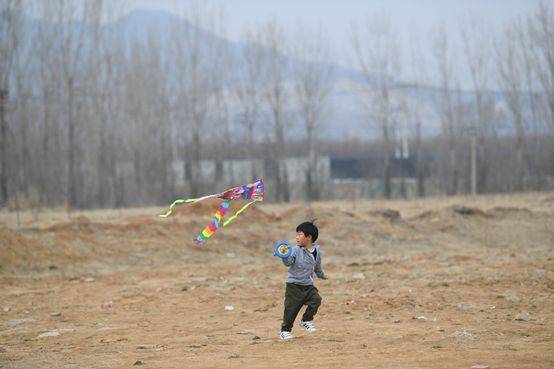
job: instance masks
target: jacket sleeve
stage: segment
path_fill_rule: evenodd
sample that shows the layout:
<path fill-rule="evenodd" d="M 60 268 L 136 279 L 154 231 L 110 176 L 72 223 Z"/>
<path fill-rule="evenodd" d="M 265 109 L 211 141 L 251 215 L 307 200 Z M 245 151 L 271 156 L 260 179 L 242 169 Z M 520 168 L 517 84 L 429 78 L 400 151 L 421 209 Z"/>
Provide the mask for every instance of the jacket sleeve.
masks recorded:
<path fill-rule="evenodd" d="M 316 262 L 316 264 L 314 270 L 318 278 L 322 278 L 325 277 L 325 274 L 322 268 L 322 254 L 320 250 L 318 250 L 318 256 Z"/>
<path fill-rule="evenodd" d="M 282 259 L 283 264 L 288 267 L 292 266 L 295 262 L 296 260 L 296 256 L 297 248 L 293 248 L 293 250 L 290 256 Z"/>

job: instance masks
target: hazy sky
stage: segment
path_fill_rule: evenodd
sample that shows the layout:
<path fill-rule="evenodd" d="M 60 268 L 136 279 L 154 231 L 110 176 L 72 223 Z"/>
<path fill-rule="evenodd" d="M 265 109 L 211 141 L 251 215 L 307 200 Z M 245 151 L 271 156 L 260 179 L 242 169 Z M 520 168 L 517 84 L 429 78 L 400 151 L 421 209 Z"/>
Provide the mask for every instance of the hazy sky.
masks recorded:
<path fill-rule="evenodd" d="M 289 37 L 294 37 L 294 31 L 298 24 L 313 28 L 320 27 L 329 35 L 332 45 L 334 61 L 346 66 L 355 66 L 351 51 L 351 25 L 362 21 L 372 14 L 385 14 L 397 30 L 402 46 L 403 59 L 407 59 L 409 51 L 408 43 L 413 34 L 425 48 L 429 48 L 433 30 L 444 24 L 452 40 L 453 47 L 461 53 L 461 45 L 458 27 L 462 19 L 471 15 L 487 25 L 487 32 L 498 33 L 506 23 L 512 19 L 534 13 L 541 0 L 364 0 L 211 0 L 211 4 L 220 5 L 224 8 L 227 19 L 227 37 L 238 40 L 245 28 L 261 24 L 269 20 L 274 20 L 282 24 L 289 33 Z M 135 9 L 158 9 L 173 12 L 187 4 L 187 0 L 129 0 L 127 11 Z M 406 80 L 411 78 L 406 66 L 402 74 Z M 467 87 L 468 81 L 461 83 Z"/>
<path fill-rule="evenodd" d="M 274 20 L 284 26 L 289 38 L 293 38 L 299 23 L 309 29 L 322 28 L 330 40 L 333 61 L 344 66 L 355 67 L 355 59 L 352 54 L 351 32 L 353 24 L 360 24 L 374 14 L 384 15 L 390 19 L 392 25 L 397 31 L 401 45 L 401 53 L 403 69 L 400 77 L 408 82 L 411 78 L 408 62 L 410 53 L 410 41 L 414 36 L 421 45 L 425 55 L 431 59 L 432 32 L 444 23 L 458 61 L 463 59 L 462 46 L 459 29 L 460 22 L 470 16 L 486 26 L 486 35 L 492 35 L 500 33 L 504 25 L 514 18 L 526 16 L 535 12 L 541 0 L 356 0 L 206 0 L 206 2 L 223 8 L 226 15 L 226 32 L 224 36 L 237 41 L 246 29 Z M 162 10 L 177 14 L 184 14 L 189 0 L 126 0 L 117 4 L 126 4 L 123 14 L 138 9 L 151 9 Z M 468 76 L 461 63 L 457 68 L 461 81 L 462 87 L 469 87 Z M 542 0 L 547 4 L 553 4 L 554 0 Z M 106 5 L 110 3 L 117 0 L 107 0 Z M 25 0 L 30 2 L 47 0 Z M 87 0 L 76 0 L 77 3 Z"/>

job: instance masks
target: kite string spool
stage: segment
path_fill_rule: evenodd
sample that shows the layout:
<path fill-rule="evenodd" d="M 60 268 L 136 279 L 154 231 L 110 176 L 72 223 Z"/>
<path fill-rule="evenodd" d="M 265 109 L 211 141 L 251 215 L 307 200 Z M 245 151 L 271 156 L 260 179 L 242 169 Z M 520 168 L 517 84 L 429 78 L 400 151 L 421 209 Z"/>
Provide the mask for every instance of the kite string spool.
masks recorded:
<path fill-rule="evenodd" d="M 275 244 L 274 251 L 274 255 L 283 259 L 289 257 L 292 253 L 292 248 L 291 246 L 288 242 L 284 241 L 280 241 Z"/>

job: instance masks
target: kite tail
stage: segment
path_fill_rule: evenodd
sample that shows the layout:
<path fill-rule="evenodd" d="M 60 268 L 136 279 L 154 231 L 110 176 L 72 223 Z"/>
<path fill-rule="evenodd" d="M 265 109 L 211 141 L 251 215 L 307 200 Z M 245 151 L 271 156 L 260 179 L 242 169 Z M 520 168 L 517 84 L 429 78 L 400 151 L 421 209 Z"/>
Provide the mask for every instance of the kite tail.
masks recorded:
<path fill-rule="evenodd" d="M 256 202 L 261 200 L 259 200 L 257 199 L 250 202 L 245 205 L 240 209 L 232 216 L 223 223 L 223 225 L 224 227 L 228 225 L 230 223 L 245 210 L 250 206 Z"/>
<path fill-rule="evenodd" d="M 221 223 L 222 219 L 227 211 L 229 207 L 230 200 L 224 200 L 220 205 L 216 213 L 215 213 L 213 221 L 199 234 L 195 240 L 196 243 L 201 244 L 206 242 L 215 232 Z"/>
<path fill-rule="evenodd" d="M 209 195 L 200 198 L 190 199 L 180 199 L 176 200 L 171 204 L 169 208 L 164 214 L 161 214 L 158 216 L 166 218 L 169 217 L 172 213 L 175 206 L 180 204 L 187 203 L 192 203 L 204 200 L 209 198 L 213 198 L 218 196 L 216 195 Z"/>

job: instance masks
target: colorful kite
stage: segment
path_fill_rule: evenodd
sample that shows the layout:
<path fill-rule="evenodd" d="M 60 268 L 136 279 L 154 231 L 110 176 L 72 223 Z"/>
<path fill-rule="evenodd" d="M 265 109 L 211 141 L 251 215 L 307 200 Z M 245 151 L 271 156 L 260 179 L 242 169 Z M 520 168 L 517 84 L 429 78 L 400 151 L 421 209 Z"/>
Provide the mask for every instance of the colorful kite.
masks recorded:
<path fill-rule="evenodd" d="M 214 216 L 213 221 L 199 234 L 195 240 L 199 244 L 204 243 L 213 235 L 220 225 L 224 227 L 231 223 L 234 219 L 255 202 L 264 201 L 265 193 L 265 187 L 261 179 L 253 183 L 243 185 L 238 187 L 232 188 L 218 194 L 209 195 L 195 199 L 179 199 L 173 202 L 168 210 L 165 214 L 161 214 L 160 217 L 168 217 L 172 212 L 176 205 L 184 203 L 193 203 L 205 200 L 211 198 L 219 198 L 223 200 Z M 231 201 L 238 199 L 251 200 L 233 215 L 222 223 L 222 221 L 229 207 Z"/>

